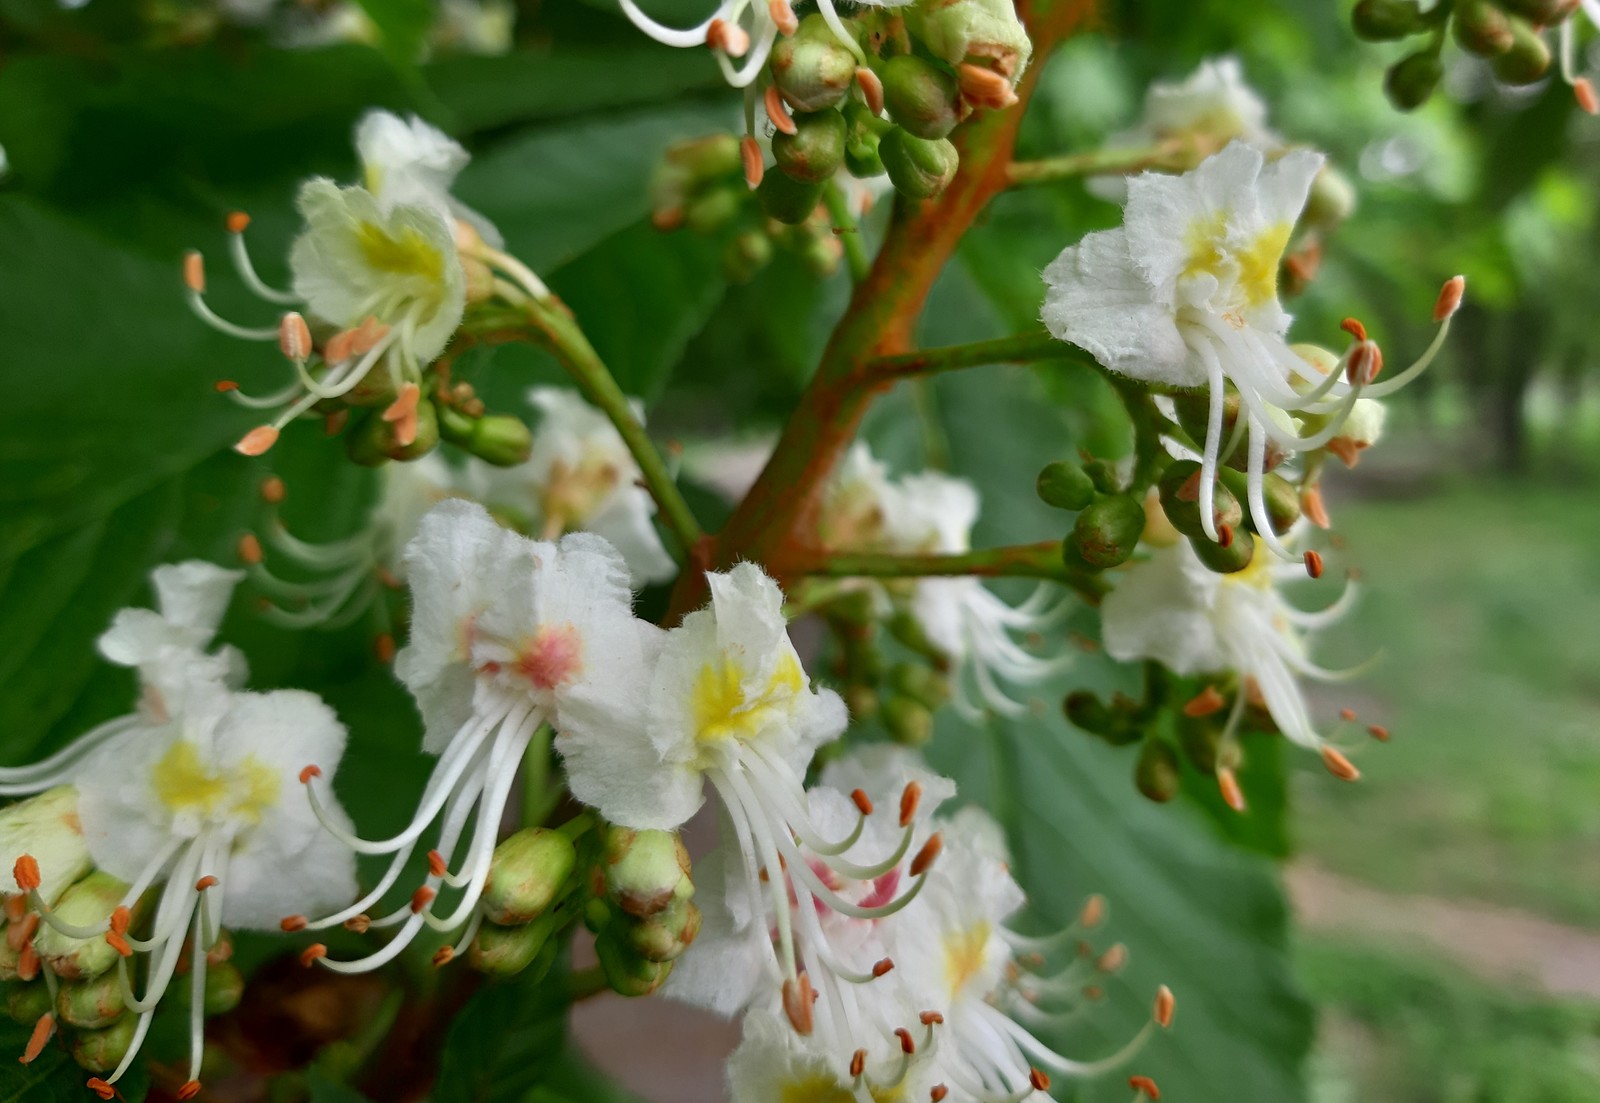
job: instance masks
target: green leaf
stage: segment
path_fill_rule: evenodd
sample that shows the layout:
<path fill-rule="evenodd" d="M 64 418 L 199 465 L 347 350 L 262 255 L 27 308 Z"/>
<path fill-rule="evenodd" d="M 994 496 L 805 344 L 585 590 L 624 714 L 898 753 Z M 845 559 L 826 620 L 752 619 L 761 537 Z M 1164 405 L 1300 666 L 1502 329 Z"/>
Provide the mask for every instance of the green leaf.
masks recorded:
<path fill-rule="evenodd" d="M 309 1103 L 372 1103 L 367 1097 L 352 1087 L 339 1083 L 313 1071 L 307 1075 L 307 1086 L 309 1093 Z"/>
<path fill-rule="evenodd" d="M 429 0 L 356 0 L 378 30 L 383 50 L 398 64 L 405 65 L 414 64 L 423 51 L 424 41 L 435 18 L 435 5 Z"/>
<path fill-rule="evenodd" d="M 458 1013 L 445 1040 L 435 1096 L 440 1103 L 507 1103 L 524 1098 L 534 1089 L 544 1085 L 550 1069 L 564 1047 L 566 1002 L 562 971 L 556 971 L 537 983 L 520 980 L 486 982 Z"/>

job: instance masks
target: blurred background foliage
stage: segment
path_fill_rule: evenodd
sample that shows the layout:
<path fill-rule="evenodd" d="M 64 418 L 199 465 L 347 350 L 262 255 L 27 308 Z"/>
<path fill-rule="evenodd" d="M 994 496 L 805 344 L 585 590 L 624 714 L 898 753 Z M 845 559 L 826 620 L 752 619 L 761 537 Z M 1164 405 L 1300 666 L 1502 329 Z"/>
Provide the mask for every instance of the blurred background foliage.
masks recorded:
<path fill-rule="evenodd" d="M 1324 702 L 1392 725 L 1396 742 L 1368 758 L 1360 787 L 1334 787 L 1313 764 L 1286 768 L 1268 743 L 1249 763 L 1252 815 L 1235 820 L 1202 784 L 1168 807 L 1146 804 L 1129 785 L 1132 758 L 1067 727 L 1051 693 L 1025 722 L 942 723 L 934 758 L 1008 826 L 1040 930 L 1069 917 L 1089 891 L 1105 892 L 1134 961 L 1066 1052 L 1094 1054 L 1134 1029 L 1158 980 L 1179 992 L 1179 1024 L 1137 1063 L 1181 1102 L 1578 1103 L 1600 1086 L 1600 680 L 1600 511 L 1594 509 L 1600 406 L 1596 393 L 1600 131 L 1558 82 L 1512 93 L 1456 54 L 1442 95 L 1411 116 L 1396 114 L 1380 91 L 1388 50 L 1354 41 L 1342 1 L 1119 0 L 1050 62 L 1023 131 L 1020 157 L 1088 150 L 1135 117 L 1146 84 L 1187 74 L 1204 57 L 1233 50 L 1285 136 L 1324 149 L 1360 189 L 1359 211 L 1329 243 L 1320 276 L 1294 304 L 1301 339 L 1332 341 L 1340 317 L 1361 316 L 1397 363 L 1426 341 L 1428 311 L 1442 278 L 1465 272 L 1469 299 L 1441 367 L 1396 400 L 1385 445 L 1330 490 L 1330 504 L 1370 594 L 1330 652 L 1355 662 L 1383 649 L 1378 674 Z M 265 380 L 274 355 L 218 337 L 187 314 L 177 274 L 183 249 L 222 250 L 224 212 L 250 211 L 252 251 L 269 282 L 283 282 L 298 179 L 354 176 L 350 126 L 370 106 L 419 111 L 475 153 L 458 189 L 571 306 L 625 389 L 650 403 L 652 430 L 701 459 L 768 435 L 791 407 L 849 290 L 842 274 L 822 281 L 784 257 L 744 284 L 729 279 L 714 243 L 650 228 L 647 180 L 668 143 L 735 126 L 739 110 L 707 55 L 649 44 L 604 0 L 521 0 L 475 40 L 429 0 L 361 0 L 321 42 L 306 3 L 264 28 L 218 18 L 210 0 L 0 0 L 0 373 L 0 758 L 20 762 L 127 708 L 132 681 L 96 661 L 91 643 L 118 607 L 143 600 L 150 567 L 190 555 L 230 562 L 238 535 L 258 523 L 264 466 L 227 449 L 250 420 L 212 393 L 216 379 Z M 482 985 L 425 967 L 428 947 L 387 983 L 337 981 L 290 967 L 278 940 L 242 940 L 240 957 L 257 972 L 242 1008 L 212 1030 L 224 1074 L 207 1074 L 208 1092 L 224 1099 L 396 1100 L 437 1073 L 440 1100 L 598 1100 L 610 1094 L 564 1036 L 562 986 Z M 1083 449 L 1114 458 L 1129 446 L 1115 396 L 1096 376 L 1006 368 L 941 377 L 919 403 L 903 388 L 877 406 L 866 431 L 902 467 L 944 459 L 985 493 L 979 542 L 1052 538 L 1061 524 L 1031 493 L 1038 467 Z M 256 617 L 239 601 L 223 633 L 249 653 L 257 686 L 300 685 L 326 694 L 353 731 L 340 794 L 368 834 L 397 827 L 425 776 L 411 702 L 370 654 L 374 623 L 331 634 L 286 634 Z M 1042 292 L 1037 271 L 1084 232 L 1115 223 L 1117 210 L 1073 183 L 1000 196 L 937 289 L 920 337 L 929 344 L 995 337 L 1033 323 Z M 358 528 L 374 482 L 308 424 L 271 453 L 295 531 L 324 539 Z M 473 350 L 462 368 L 501 409 L 557 370 L 537 351 Z M 25 1069 L 0 1060 L 0 1098 L 79 1098 L 82 1081 L 61 1053 Z M 1426 907 L 1493 905 L 1495 922 L 1425 941 Z M 1089 652 L 1058 688 L 1134 689 L 1138 676 Z M 1313 921 L 1292 946 L 1278 863 L 1294 852 L 1290 880 Z M 243 289 L 218 270 L 212 297 L 225 314 L 255 318 Z M 703 520 L 715 525 L 727 505 L 710 485 L 689 487 Z M 651 11 L 688 22 L 706 0 L 661 0 Z M 685 1072 L 667 1067 L 650 1076 L 665 1099 Z M 1116 1077 L 1075 1098 L 1123 1099 Z M 1069 627 L 1092 641 L 1097 619 L 1086 610 Z"/>

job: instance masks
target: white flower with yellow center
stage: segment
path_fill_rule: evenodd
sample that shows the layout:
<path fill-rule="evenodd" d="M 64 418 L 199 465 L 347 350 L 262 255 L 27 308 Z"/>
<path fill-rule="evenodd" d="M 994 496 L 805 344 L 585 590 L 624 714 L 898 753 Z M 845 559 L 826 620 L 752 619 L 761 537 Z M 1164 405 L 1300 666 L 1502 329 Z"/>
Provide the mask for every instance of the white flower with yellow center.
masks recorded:
<path fill-rule="evenodd" d="M 923 1103 L 934 1089 L 926 1061 L 917 1059 L 917 1054 L 898 1054 L 895 1063 L 905 1068 L 893 1082 L 870 1082 L 867 1076 L 840 1075 L 814 1039 L 795 1034 L 779 1014 L 760 1008 L 745 1016 L 741 1043 L 728 1058 L 727 1073 L 731 1098 L 743 1103 Z"/>
<path fill-rule="evenodd" d="M 923 896 L 890 931 L 900 974 L 914 1001 L 943 1015 L 943 1021 L 924 1076 L 938 1084 L 934 1098 L 976 1103 L 1047 1098 L 1051 1073 L 1072 1078 L 1093 1077 L 1122 1063 L 1139 1050 L 1157 1025 L 1168 1026 L 1172 1015 L 1172 995 L 1163 987 L 1157 994 L 1152 1021 L 1116 1054 L 1091 1062 L 1074 1060 L 1049 1049 L 1029 1028 L 1047 1027 L 1070 1015 L 1087 979 L 1120 968 L 1126 956 L 1120 945 L 1093 959 L 1081 955 L 1052 975 L 1034 973 L 1060 951 L 1076 951 L 1084 932 L 1099 923 L 1104 904 L 1093 897 L 1075 924 L 1053 936 L 1034 938 L 1016 934 L 1005 925 L 1026 899 L 1009 872 L 1009 855 L 1000 828 L 983 810 L 969 806 L 939 824 L 946 848 Z"/>
<path fill-rule="evenodd" d="M 1347 676 L 1318 665 L 1309 658 L 1306 633 L 1328 626 L 1346 613 L 1355 600 L 1356 588 L 1350 584 L 1336 602 L 1321 611 L 1304 611 L 1290 604 L 1279 589 L 1283 583 L 1307 577 L 1303 565 L 1276 563 L 1258 545 L 1253 560 L 1244 571 L 1222 575 L 1204 566 L 1186 540 L 1156 550 L 1119 573 L 1116 586 L 1101 604 L 1103 640 L 1107 653 L 1120 661 L 1156 660 L 1181 676 L 1233 673 L 1254 686 L 1279 729 L 1294 742 L 1321 753 L 1331 772 L 1350 780 L 1358 775 L 1343 754 L 1319 734 L 1297 679 L 1300 675 L 1330 681 Z M 1248 687 L 1240 686 L 1225 730 L 1223 744 L 1231 744 L 1249 697 Z M 1226 795 L 1231 789 L 1231 779 L 1218 771 Z"/>
<path fill-rule="evenodd" d="M 656 507 L 649 491 L 640 485 L 641 471 L 611 420 L 573 391 L 549 386 L 531 389 L 527 398 L 540 412 L 528 461 L 513 468 L 498 468 L 480 462 L 472 466 L 480 491 L 478 497 L 490 508 L 527 526 L 528 530 L 543 539 L 554 539 L 569 531 L 587 531 L 605 538 L 621 553 L 637 586 L 672 579 L 678 571 L 651 521 Z M 642 423 L 642 403 L 630 403 Z"/>
<path fill-rule="evenodd" d="M 1207 388 L 1211 402 L 1203 450 L 1199 511 L 1208 538 L 1218 539 L 1213 505 L 1216 469 L 1226 444 L 1225 407 L 1231 389 L 1242 402 L 1237 424 L 1247 447 L 1249 509 L 1265 544 L 1279 555 L 1290 558 L 1270 523 L 1262 490 L 1269 443 L 1293 453 L 1322 447 L 1337 436 L 1361 393 L 1372 399 L 1396 390 L 1427 367 L 1442 343 L 1463 288 L 1459 277 L 1447 283 L 1433 315 L 1441 325 L 1433 343 L 1416 365 L 1381 383 L 1371 383 L 1383 360 L 1358 324 L 1351 323 L 1356 340 L 1339 370 L 1325 372 L 1295 353 L 1284 338 L 1291 319 L 1277 299 L 1279 263 L 1323 159 L 1320 154 L 1297 150 L 1268 165 L 1260 151 L 1237 141 L 1192 171 L 1178 177 L 1147 173 L 1131 180 L 1123 227 L 1094 233 L 1067 249 L 1047 269 L 1043 321 L 1055 336 L 1089 351 L 1105 368 L 1141 382 L 1176 388 Z M 1316 417 L 1322 428 L 1301 434 L 1287 416 Z"/>
<path fill-rule="evenodd" d="M 449 221 L 459 220 L 471 226 L 483 240 L 498 248 L 503 242 L 497 230 L 488 220 L 450 194 L 455 179 L 471 159 L 463 146 L 415 115 L 405 120 L 387 111 L 375 110 L 364 115 L 355 128 L 355 145 L 362 164 L 364 185 L 386 209 L 405 204 L 432 206 Z"/>
<path fill-rule="evenodd" d="M 848 844 L 818 850 L 801 838 L 781 865 L 787 876 L 752 878 L 736 844 L 738 828 L 725 822 L 723 844 L 696 865 L 696 883 L 704 923 L 696 941 L 679 961 L 664 990 L 669 996 L 728 1015 L 748 1009 L 753 1017 L 788 1015 L 791 1031 L 805 1040 L 760 1063 L 777 1071 L 791 1057 L 805 1067 L 784 1075 L 808 1083 L 816 1073 L 863 1098 L 887 1098 L 905 1082 L 912 1056 L 928 1049 L 933 1022 L 923 1018 L 897 981 L 887 935 L 903 909 L 915 907 L 916 889 L 939 847 L 931 813 L 954 793 L 954 783 L 930 772 L 906 751 L 885 745 L 861 749 L 827 767 L 820 786 L 805 794 L 804 815 L 813 830 Z M 783 883 L 792 917 L 791 935 L 799 974 L 815 1003 L 796 1001 L 781 969 L 783 920 L 775 925 L 765 897 L 778 895 L 771 882 Z M 902 794 L 900 808 L 873 809 L 868 792 Z"/>
<path fill-rule="evenodd" d="M 332 822 L 329 829 L 359 853 L 394 856 L 379 883 L 352 906 L 314 919 L 298 914 L 282 921 L 286 930 L 323 929 L 350 922 L 362 928 L 400 925 L 400 931 L 383 949 L 361 960 L 322 962 L 341 973 L 371 970 L 393 959 L 426 926 L 442 931 L 466 930 L 445 961 L 470 943 L 482 914 L 479 905 L 501 820 L 525 753 L 541 726 L 554 728 L 558 747 L 567 747 L 578 730 L 605 752 L 616 745 L 604 784 L 625 792 L 655 765 L 648 749 L 628 757 L 642 718 L 651 665 L 660 644 L 661 630 L 633 617 L 627 568 L 611 545 L 588 533 L 572 534 L 557 544 L 533 541 L 499 526 L 479 504 L 456 499 L 437 504 L 423 519 L 405 557 L 413 604 L 410 642 L 396 659 L 396 672 L 418 701 L 425 725 L 424 750 L 440 757 L 410 825 L 388 840 L 362 841 Z M 378 919 L 364 914 L 394 886 L 415 846 L 436 820 L 439 824 L 428 876 L 403 906 Z M 304 775 L 314 809 L 323 807 L 313 759 Z"/>

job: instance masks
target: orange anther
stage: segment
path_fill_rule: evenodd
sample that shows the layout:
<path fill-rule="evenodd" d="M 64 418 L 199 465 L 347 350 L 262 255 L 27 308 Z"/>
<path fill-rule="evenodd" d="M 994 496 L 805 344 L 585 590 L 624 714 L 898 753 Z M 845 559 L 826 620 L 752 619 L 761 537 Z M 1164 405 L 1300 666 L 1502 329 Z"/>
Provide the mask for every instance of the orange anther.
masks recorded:
<path fill-rule="evenodd" d="M 431 961 L 435 968 L 441 967 L 449 963 L 454 957 L 454 949 L 447 945 L 439 948 L 432 956 Z"/>
<path fill-rule="evenodd" d="M 1592 115 L 1600 114 L 1600 100 L 1591 81 L 1584 77 L 1580 77 L 1573 81 L 1572 88 L 1577 102 L 1584 111 Z"/>
<path fill-rule="evenodd" d="M 867 1054 L 865 1049 L 858 1049 L 853 1053 L 849 1068 L 851 1079 L 859 1079 L 864 1073 L 865 1062 Z"/>
<path fill-rule="evenodd" d="M 1225 549 L 1231 546 L 1234 541 L 1235 535 L 1232 527 L 1226 524 L 1221 524 L 1217 526 L 1217 542 L 1218 546 Z"/>
<path fill-rule="evenodd" d="M 28 901 L 25 894 L 19 893 L 5 896 L 4 913 L 7 922 L 19 922 L 28 912 Z"/>
<path fill-rule="evenodd" d="M 6 930 L 6 941 L 9 948 L 15 951 L 19 951 L 31 941 L 39 926 L 40 918 L 37 913 L 30 913 L 19 922 L 11 924 Z"/>
<path fill-rule="evenodd" d="M 388 633 L 382 633 L 374 638 L 373 645 L 374 656 L 382 664 L 387 665 L 394 660 L 396 653 L 396 643 L 393 636 Z"/>
<path fill-rule="evenodd" d="M 957 67 L 958 81 L 963 97 L 977 106 L 999 109 L 1006 108 L 1017 102 L 1017 97 L 1009 78 L 992 69 L 964 62 Z"/>
<path fill-rule="evenodd" d="M 237 543 L 236 550 L 239 560 L 245 564 L 251 566 L 258 565 L 263 561 L 264 555 L 262 546 L 258 538 L 252 533 L 247 532 L 241 535 Z"/>
<path fill-rule="evenodd" d="M 310 356 L 314 347 L 309 327 L 303 317 L 297 312 L 287 312 L 280 321 L 278 342 L 281 354 L 291 361 L 302 362 Z"/>
<path fill-rule="evenodd" d="M 1369 735 L 1380 742 L 1388 742 L 1391 737 L 1389 730 L 1385 727 L 1381 725 L 1374 724 L 1367 727 Z"/>
<path fill-rule="evenodd" d="M 1078 919 L 1078 925 L 1085 929 L 1093 929 L 1102 921 L 1105 911 L 1105 898 L 1097 893 L 1087 899 L 1081 909 Z"/>
<path fill-rule="evenodd" d="M 109 921 L 110 930 L 114 933 L 121 935 L 126 933 L 131 923 L 131 912 L 128 907 L 119 905 L 111 914 Z"/>
<path fill-rule="evenodd" d="M 1319 579 L 1323 575 L 1324 565 L 1322 556 L 1316 550 L 1307 550 L 1304 554 L 1304 562 L 1308 575 L 1313 579 Z"/>
<path fill-rule="evenodd" d="M 1179 501 L 1192 502 L 1198 501 L 1200 495 L 1201 479 L 1201 471 L 1195 471 L 1177 489 L 1176 496 Z"/>
<path fill-rule="evenodd" d="M 1159 986 L 1154 1005 L 1154 1021 L 1163 1028 L 1169 1028 L 1171 1024 L 1175 1010 L 1175 997 L 1170 988 L 1164 984 Z"/>
<path fill-rule="evenodd" d="M 18 978 L 25 982 L 31 981 L 39 975 L 40 969 L 40 958 L 31 943 L 21 948 L 16 969 Z"/>
<path fill-rule="evenodd" d="M 948 1096 L 948 1089 L 943 1083 L 935 1086 L 930 1090 L 930 1097 L 931 1103 L 941 1103 Z"/>
<path fill-rule="evenodd" d="M 311 779 L 323 776 L 319 766 L 311 764 L 302 768 L 298 776 L 301 784 L 307 784 Z"/>
<path fill-rule="evenodd" d="M 1383 359 L 1381 350 L 1377 343 L 1369 340 L 1363 340 L 1352 349 L 1347 360 L 1346 375 L 1347 381 L 1353 386 L 1366 386 L 1373 382 L 1382 371 Z"/>
<path fill-rule="evenodd" d="M 218 393 L 229 393 L 239 391 L 239 385 L 236 381 L 230 380 L 218 380 L 214 385 L 214 390 Z"/>
<path fill-rule="evenodd" d="M 299 956 L 300 963 L 305 967 L 310 967 L 314 962 L 327 956 L 328 950 L 324 943 L 315 943 L 303 949 Z"/>
<path fill-rule="evenodd" d="M 112 1085 L 97 1077 L 92 1077 L 86 1083 L 86 1087 L 102 1100 L 111 1100 L 117 1096 L 118 1092 Z"/>
<path fill-rule="evenodd" d="M 238 234 L 244 232 L 251 222 L 250 216 L 245 212 L 236 210 L 228 213 L 225 219 L 225 226 L 228 233 Z"/>
<path fill-rule="evenodd" d="M 741 156 L 745 180 L 749 188 L 753 190 L 759 186 L 764 176 L 764 162 L 761 149 L 754 136 L 746 135 L 741 142 Z"/>
<path fill-rule="evenodd" d="M 1367 331 L 1363 323 L 1352 317 L 1347 317 L 1340 324 L 1340 328 L 1359 342 L 1365 342 L 1368 338 Z"/>
<path fill-rule="evenodd" d="M 258 456 L 263 454 L 275 444 L 279 436 L 279 429 L 269 425 L 262 425 L 251 430 L 235 444 L 235 450 L 246 456 Z"/>
<path fill-rule="evenodd" d="M 776 130 L 788 135 L 797 134 L 797 127 L 784 102 L 776 85 L 769 85 L 764 95 L 764 105 L 769 119 Z"/>
<path fill-rule="evenodd" d="M 813 1028 L 813 993 L 808 974 L 801 973 L 797 980 L 785 980 L 782 989 L 782 1001 L 785 1013 L 796 1032 L 802 1035 L 809 1035 Z"/>
<path fill-rule="evenodd" d="M 291 915 L 280 920 L 280 928 L 283 932 L 292 933 L 306 929 L 309 924 L 308 918 L 303 915 Z"/>
<path fill-rule="evenodd" d="M 915 1043 L 909 1031 L 905 1027 L 895 1029 L 894 1033 L 900 1041 L 900 1045 L 903 1053 L 907 1055 L 911 1055 L 915 1053 Z"/>
<path fill-rule="evenodd" d="M 394 435 L 396 443 L 403 447 L 411 445 L 416 439 L 419 421 L 417 410 L 420 398 L 420 388 L 416 382 L 408 382 L 401 387 L 398 397 L 385 410 L 381 416 L 383 420 L 395 424 Z"/>
<path fill-rule="evenodd" d="M 261 483 L 260 495 L 264 502 L 274 505 L 282 503 L 286 496 L 286 486 L 282 479 L 276 476 L 271 476 Z"/>
<path fill-rule="evenodd" d="M 431 876 L 443 878 L 448 872 L 448 866 L 445 858 L 437 849 L 428 851 L 427 859 Z"/>
<path fill-rule="evenodd" d="M 1233 771 L 1226 767 L 1218 768 L 1217 775 L 1218 787 L 1224 801 L 1234 812 L 1243 813 L 1246 808 L 1246 802 L 1241 788 Z"/>
<path fill-rule="evenodd" d="M 1151 1078 L 1140 1075 L 1129 1076 L 1128 1084 L 1137 1094 L 1141 1094 L 1147 1097 L 1155 1103 L 1159 1101 L 1161 1097 L 1159 1088 Z"/>
<path fill-rule="evenodd" d="M 799 21 L 792 9 L 791 0 L 768 0 L 768 7 L 769 17 L 780 33 L 786 37 L 794 34 L 798 29 Z"/>
<path fill-rule="evenodd" d="M 1099 985 L 1088 985 L 1083 988 L 1081 993 L 1083 998 L 1091 1002 L 1096 1002 L 1102 999 L 1104 995 L 1104 991 Z"/>
<path fill-rule="evenodd" d="M 340 408 L 324 417 L 323 427 L 326 436 L 334 436 L 341 432 L 349 420 L 350 412 L 349 408 Z"/>
<path fill-rule="evenodd" d="M 883 114 L 885 105 L 884 90 L 881 80 L 875 72 L 869 68 L 862 66 L 857 68 L 855 78 L 868 108 L 875 116 Z"/>
<path fill-rule="evenodd" d="M 195 294 L 203 294 L 205 290 L 205 274 L 203 256 L 197 251 L 190 251 L 185 253 L 182 264 L 183 281 L 188 289 Z"/>
<path fill-rule="evenodd" d="M 22 1064 L 30 1064 L 41 1054 L 46 1044 L 55 1032 L 55 1019 L 53 1013 L 45 1012 L 35 1023 L 24 1051 L 19 1060 Z"/>
<path fill-rule="evenodd" d="M 202 892 L 220 883 L 218 879 L 215 875 L 205 875 L 196 882 L 195 888 L 197 892 Z"/>
<path fill-rule="evenodd" d="M 943 844 L 941 835 L 937 833 L 930 837 L 914 857 L 910 867 L 911 876 L 919 876 L 926 872 L 941 852 Z"/>
<path fill-rule="evenodd" d="M 891 958 L 885 957 L 874 964 L 871 971 L 873 978 L 881 977 L 894 970 L 894 963 Z"/>
<path fill-rule="evenodd" d="M 192 1099 L 200 1093 L 201 1085 L 198 1080 L 190 1080 L 181 1085 L 176 1094 L 177 1100 L 184 1101 Z"/>
<path fill-rule="evenodd" d="M 864 790 L 857 788 L 850 795 L 852 801 L 862 816 L 870 816 L 874 810 L 874 806 Z"/>
<path fill-rule="evenodd" d="M 1464 296 L 1465 284 L 1465 276 L 1457 275 L 1448 280 L 1443 286 L 1435 304 L 1433 316 L 1435 322 L 1442 322 L 1453 315 L 1459 307 Z"/>
<path fill-rule="evenodd" d="M 370 917 L 364 914 L 360 914 L 345 921 L 343 925 L 346 929 L 356 933 L 364 933 L 370 928 L 371 922 Z"/>
<path fill-rule="evenodd" d="M 919 1016 L 919 1021 L 925 1026 L 942 1025 L 945 1021 L 943 1016 L 940 1012 L 934 1011 L 922 1011 Z"/>
<path fill-rule="evenodd" d="M 1339 713 L 1341 720 L 1348 722 L 1354 721 L 1357 717 L 1355 710 L 1348 708 L 1342 708 Z"/>
<path fill-rule="evenodd" d="M 352 329 L 338 332 L 328 339 L 323 346 L 323 359 L 330 364 L 340 363 L 351 358 L 356 337 L 356 331 Z"/>
<path fill-rule="evenodd" d="M 39 888 L 42 882 L 40 870 L 36 859 L 32 855 L 24 854 L 16 859 L 13 872 L 16 883 L 23 892 L 30 892 Z"/>
<path fill-rule="evenodd" d="M 369 316 L 350 332 L 351 342 L 349 353 L 353 356 L 363 356 L 377 346 L 390 333 L 390 327 L 373 316 Z"/>
<path fill-rule="evenodd" d="M 1215 686 L 1207 685 L 1201 692 L 1184 704 L 1182 711 L 1185 716 L 1192 718 L 1198 718 L 1214 714 L 1225 707 L 1226 701 Z"/>
<path fill-rule="evenodd" d="M 1051 1082 L 1049 1076 L 1041 1070 L 1037 1068 L 1031 1068 L 1029 1075 L 1029 1083 L 1035 1090 L 1043 1092 L 1048 1091 Z"/>
<path fill-rule="evenodd" d="M 1325 745 L 1320 749 L 1323 762 L 1328 771 L 1338 778 L 1345 781 L 1354 781 L 1359 779 L 1361 773 L 1341 752 L 1330 746 Z"/>
<path fill-rule="evenodd" d="M 433 888 L 424 885 L 415 890 L 411 899 L 410 908 L 414 914 L 421 914 L 435 898 L 437 894 Z"/>
<path fill-rule="evenodd" d="M 922 792 L 920 784 L 914 781 L 906 785 L 901 796 L 899 814 L 899 823 L 901 827 L 909 826 L 913 819 L 919 806 Z"/>
<path fill-rule="evenodd" d="M 713 19 L 708 26 L 706 36 L 706 45 L 713 49 L 720 49 L 731 57 L 741 57 L 748 51 L 750 44 L 749 34 L 739 25 L 722 19 Z"/>
<path fill-rule="evenodd" d="M 1128 954 L 1125 946 L 1118 942 L 1102 954 L 1096 963 L 1097 970 L 1103 973 L 1114 973 L 1120 970 L 1126 963 Z"/>

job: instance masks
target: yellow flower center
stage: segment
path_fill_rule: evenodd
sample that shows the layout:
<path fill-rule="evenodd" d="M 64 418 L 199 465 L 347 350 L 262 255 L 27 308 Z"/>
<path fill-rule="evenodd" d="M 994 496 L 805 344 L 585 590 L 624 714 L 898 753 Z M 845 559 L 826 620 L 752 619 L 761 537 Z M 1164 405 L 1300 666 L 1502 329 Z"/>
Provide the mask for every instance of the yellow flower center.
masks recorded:
<path fill-rule="evenodd" d="M 782 1085 L 779 1098 L 781 1103 L 855 1103 L 855 1095 L 826 1073 L 815 1073 L 798 1080 L 787 1081 Z M 902 1084 L 887 1088 L 871 1088 L 871 1097 L 875 1103 L 897 1103 L 905 1098 Z"/>
<path fill-rule="evenodd" d="M 159 801 L 174 813 L 196 813 L 207 818 L 223 816 L 255 823 L 278 801 L 281 780 L 276 772 L 253 755 L 246 755 L 235 767 L 214 771 L 203 759 L 197 746 L 185 739 L 174 743 L 153 769 L 153 781 Z"/>
<path fill-rule="evenodd" d="M 957 994 L 981 971 L 985 963 L 985 953 L 992 932 L 990 923 L 980 922 L 975 925 L 946 937 L 944 946 L 947 983 L 951 994 Z"/>
<path fill-rule="evenodd" d="M 376 270 L 400 276 L 418 276 L 430 282 L 440 282 L 444 269 L 444 257 L 438 248 L 413 227 L 405 226 L 394 232 L 376 223 L 363 221 L 357 228 L 357 241 L 367 265 Z"/>
<path fill-rule="evenodd" d="M 1264 541 L 1256 540 L 1251 561 L 1243 570 L 1222 575 L 1222 579 L 1225 584 L 1246 585 L 1264 591 L 1272 589 L 1274 582 L 1272 575 L 1272 567 L 1276 557 L 1268 550 Z"/>
<path fill-rule="evenodd" d="M 1243 306 L 1257 306 L 1276 298 L 1279 264 L 1293 227 L 1287 222 L 1271 225 L 1241 249 L 1227 243 L 1227 212 L 1218 211 L 1209 217 L 1192 223 L 1184 238 L 1189 257 L 1183 272 L 1184 278 L 1208 273 L 1223 281 L 1231 268 L 1235 276 L 1234 297 Z"/>
<path fill-rule="evenodd" d="M 697 677 L 692 696 L 697 741 L 713 742 L 731 738 L 743 741 L 753 737 L 772 717 L 774 713 L 789 703 L 804 688 L 804 674 L 793 654 L 784 656 L 761 693 L 752 699 L 747 699 L 743 686 L 745 670 L 725 655 L 717 662 L 705 664 Z"/>

